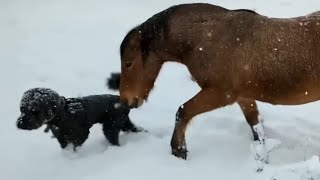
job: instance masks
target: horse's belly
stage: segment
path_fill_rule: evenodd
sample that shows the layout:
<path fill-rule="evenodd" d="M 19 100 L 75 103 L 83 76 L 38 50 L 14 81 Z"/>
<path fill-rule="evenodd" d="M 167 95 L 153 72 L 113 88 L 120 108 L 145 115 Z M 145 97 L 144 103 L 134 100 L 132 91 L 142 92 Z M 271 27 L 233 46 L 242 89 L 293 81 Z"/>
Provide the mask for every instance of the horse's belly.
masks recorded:
<path fill-rule="evenodd" d="M 276 96 L 270 96 L 266 95 L 266 97 L 257 97 L 256 100 L 269 103 L 276 105 L 299 105 L 308 103 L 316 101 L 320 99 L 319 94 L 313 94 L 307 91 L 306 92 L 302 92 L 294 94 L 288 94 Z"/>
<path fill-rule="evenodd" d="M 284 105 L 297 105 L 304 104 L 316 101 L 320 99 L 320 86 L 318 84 L 314 84 L 308 83 L 308 85 L 298 87 L 288 87 L 286 88 L 282 86 L 283 87 L 277 87 L 277 86 L 270 88 L 259 89 L 255 89 L 251 94 L 256 100 L 273 104 Z"/>

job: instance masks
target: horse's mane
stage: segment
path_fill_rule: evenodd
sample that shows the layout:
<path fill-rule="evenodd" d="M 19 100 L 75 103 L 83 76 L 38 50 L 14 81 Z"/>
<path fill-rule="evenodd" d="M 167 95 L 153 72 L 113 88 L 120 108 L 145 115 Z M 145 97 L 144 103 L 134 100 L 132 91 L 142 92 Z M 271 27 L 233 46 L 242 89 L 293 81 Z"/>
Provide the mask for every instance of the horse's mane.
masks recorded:
<path fill-rule="evenodd" d="M 246 12 L 255 14 L 259 14 L 258 13 L 252 10 L 248 9 L 236 9 L 232 11 Z"/>
<path fill-rule="evenodd" d="M 176 6 L 173 6 L 155 15 L 150 18 L 140 26 L 140 30 L 142 35 L 141 45 L 141 49 L 143 57 L 143 59 L 145 59 L 144 57 L 146 57 L 151 49 L 153 49 L 155 41 L 160 39 L 163 38 L 167 38 L 169 33 L 170 28 L 169 25 L 169 20 L 172 14 L 172 13 Z"/>
<path fill-rule="evenodd" d="M 154 44 L 156 40 L 158 40 L 162 38 L 167 38 L 170 30 L 170 26 L 169 22 L 175 10 L 182 6 L 183 5 L 175 5 L 154 15 L 143 23 L 130 30 L 127 34 L 122 42 L 120 47 L 120 51 L 121 57 L 122 57 L 127 46 L 130 41 L 133 37 L 135 35 L 139 33 L 141 38 L 140 45 L 143 60 L 145 60 L 149 53 L 154 47 L 155 44 Z M 233 11 L 241 11 L 245 12 L 256 13 L 254 11 L 246 9 L 238 9 Z M 215 9 L 221 10 L 225 10 L 227 9 L 221 7 L 212 5 Z M 196 3 L 192 5 L 206 5 L 208 4 L 202 3 Z"/>
<path fill-rule="evenodd" d="M 120 52 L 121 56 L 123 56 L 125 49 L 133 35 L 139 33 L 141 34 L 141 39 L 140 44 L 141 52 L 143 56 L 143 60 L 147 56 L 149 52 L 154 46 L 155 40 L 168 37 L 169 31 L 169 20 L 171 16 L 173 11 L 177 6 L 173 6 L 169 8 L 156 14 L 143 23 L 141 25 L 137 26 L 129 31 L 122 42 L 120 48 Z"/>
<path fill-rule="evenodd" d="M 137 26 L 136 28 L 135 26 L 135 28 L 131 29 L 127 34 L 123 40 L 120 46 L 120 53 L 121 57 L 122 57 L 125 51 L 125 49 L 130 41 L 130 40 L 136 31 Z"/>

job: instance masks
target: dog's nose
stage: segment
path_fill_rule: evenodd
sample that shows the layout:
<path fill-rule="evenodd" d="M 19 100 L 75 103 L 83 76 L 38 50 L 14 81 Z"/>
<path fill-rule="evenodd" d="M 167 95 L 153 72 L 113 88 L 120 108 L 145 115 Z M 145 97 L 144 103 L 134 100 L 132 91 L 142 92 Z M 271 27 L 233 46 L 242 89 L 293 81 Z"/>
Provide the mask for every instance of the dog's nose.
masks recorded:
<path fill-rule="evenodd" d="M 17 128 L 21 129 L 25 129 L 25 124 L 22 120 L 18 119 L 17 124 L 16 122 Z"/>

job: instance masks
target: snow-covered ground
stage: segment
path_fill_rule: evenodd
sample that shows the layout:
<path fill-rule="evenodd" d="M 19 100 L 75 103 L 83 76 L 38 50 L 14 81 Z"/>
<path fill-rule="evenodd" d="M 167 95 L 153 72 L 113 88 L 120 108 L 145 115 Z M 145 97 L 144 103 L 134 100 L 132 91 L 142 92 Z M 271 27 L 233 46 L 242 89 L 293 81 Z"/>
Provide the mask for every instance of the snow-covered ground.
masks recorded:
<path fill-rule="evenodd" d="M 89 139 L 77 153 L 61 150 L 56 140 L 50 138 L 50 134 L 43 133 L 43 129 L 30 132 L 16 130 L 15 121 L 19 114 L 19 101 L 23 92 L 29 88 L 37 86 L 53 88 L 66 97 L 94 94 L 107 93 L 118 94 L 105 88 L 105 79 L 111 72 L 120 70 L 119 45 L 123 37 L 129 29 L 145 20 L 153 14 L 174 4 L 195 1 L 169 0 L 141 0 L 137 1 L 127 0 L 112 1 L 108 0 L 28 0 L 0 0 L 0 7 L 0 150 L 0 180 L 57 180 L 86 179 L 95 180 L 110 179 L 129 180 L 199 179 L 203 180 L 210 179 L 234 180 L 238 179 L 255 180 L 311 180 L 320 179 L 320 167 L 318 155 L 320 151 L 320 124 L 319 115 L 320 103 L 313 103 L 301 106 L 272 106 L 268 104 L 258 103 L 265 128 L 266 146 L 281 142 L 279 146 L 274 148 L 269 154 L 269 164 L 264 165 L 264 170 L 259 173 L 255 170 L 261 165 L 255 161 L 255 152 L 262 146 L 252 144 L 251 133 L 239 108 L 235 105 L 197 116 L 187 130 L 187 142 L 190 153 L 187 162 L 171 156 L 169 144 L 173 128 L 175 113 L 180 104 L 192 97 L 200 88 L 190 80 L 190 74 L 184 66 L 170 62 L 164 66 L 156 82 L 156 86 L 148 102 L 141 109 L 133 110 L 130 116 L 135 123 L 147 129 L 150 133 L 130 134 L 123 134 L 120 138 L 121 147 L 113 147 L 108 144 L 103 136 L 99 125 L 93 126 Z M 276 17 L 289 17 L 303 15 L 320 9 L 320 0 L 213 0 L 208 2 L 230 8 L 249 8 L 265 15 Z"/>

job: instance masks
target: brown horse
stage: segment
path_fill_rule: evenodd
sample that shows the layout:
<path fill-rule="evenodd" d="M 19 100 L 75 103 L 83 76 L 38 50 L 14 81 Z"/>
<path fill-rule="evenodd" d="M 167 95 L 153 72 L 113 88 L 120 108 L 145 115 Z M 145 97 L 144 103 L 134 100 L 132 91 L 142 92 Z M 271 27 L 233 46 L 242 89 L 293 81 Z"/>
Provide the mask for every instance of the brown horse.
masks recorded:
<path fill-rule="evenodd" d="M 249 10 L 231 10 L 208 4 L 184 4 L 171 7 L 155 15 L 140 25 L 132 29 L 126 36 L 121 45 L 121 72 L 120 95 L 123 102 L 133 107 L 139 107 L 147 97 L 153 86 L 162 65 L 167 61 L 174 61 L 186 65 L 192 76 L 202 90 L 178 109 L 176 116 L 176 122 L 171 142 L 172 154 L 186 160 L 187 154 L 185 139 L 185 132 L 188 124 L 193 117 L 201 113 L 207 112 L 237 102 L 240 106 L 248 123 L 252 127 L 259 122 L 256 100 L 273 104 L 292 105 L 297 105 L 319 100 L 320 92 L 320 12 L 294 18 L 283 19 L 266 17 Z M 257 134 L 254 132 L 254 139 L 257 140 Z"/>

